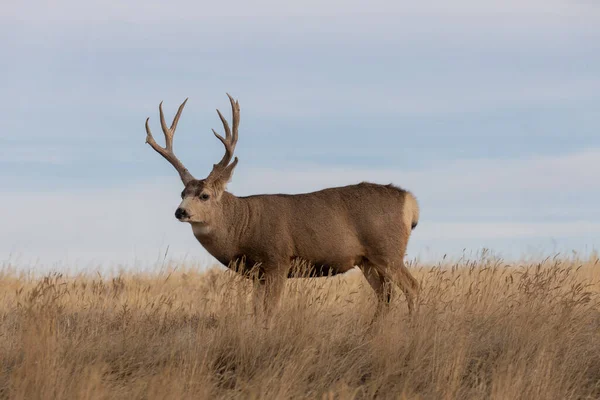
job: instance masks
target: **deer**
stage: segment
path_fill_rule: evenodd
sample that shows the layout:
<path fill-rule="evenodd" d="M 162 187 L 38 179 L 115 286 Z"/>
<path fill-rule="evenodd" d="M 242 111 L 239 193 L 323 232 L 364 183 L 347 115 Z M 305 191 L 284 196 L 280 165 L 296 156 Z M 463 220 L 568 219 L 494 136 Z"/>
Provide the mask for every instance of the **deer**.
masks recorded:
<path fill-rule="evenodd" d="M 404 294 L 408 305 L 408 314 L 412 315 L 420 288 L 419 283 L 411 274 L 403 261 L 411 232 L 419 222 L 419 205 L 413 193 L 392 184 L 386 185 L 367 182 L 297 194 L 261 194 L 239 197 L 226 190 L 238 162 L 238 156 L 234 157 L 240 122 L 240 103 L 227 93 L 231 105 L 232 127 L 221 112 L 216 110 L 224 128 L 225 138 L 213 129 L 213 134 L 224 145 L 224 154 L 205 179 L 196 179 L 176 156 L 173 147 L 173 138 L 187 98 L 179 107 L 169 128 L 166 123 L 161 101 L 159 105 L 160 123 L 165 139 L 165 148 L 156 143 L 146 118 L 146 143 L 171 164 L 179 174 L 184 187 L 181 193 L 181 202 L 175 211 L 175 219 L 190 224 L 195 237 L 206 250 L 223 265 L 255 281 L 255 312 L 262 312 L 268 318 L 278 304 L 287 278 L 299 277 L 292 266 L 302 262 L 311 267 L 304 277 L 313 278 L 343 274 L 358 266 L 378 299 L 375 316 L 390 303 L 393 285 L 399 287 Z"/>

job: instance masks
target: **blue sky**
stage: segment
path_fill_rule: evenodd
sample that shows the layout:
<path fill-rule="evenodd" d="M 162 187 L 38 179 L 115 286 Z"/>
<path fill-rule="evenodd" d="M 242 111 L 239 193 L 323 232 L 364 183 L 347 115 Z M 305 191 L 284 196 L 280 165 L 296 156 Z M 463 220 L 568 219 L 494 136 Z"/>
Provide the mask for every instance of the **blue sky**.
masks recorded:
<path fill-rule="evenodd" d="M 600 68 L 600 5 L 583 1 L 522 1 L 486 2 L 467 0 L 448 2 L 349 1 L 247 2 L 236 0 L 221 4 L 186 1 L 163 2 L 134 0 L 126 2 L 58 0 L 11 3 L 0 10 L 1 75 L 2 79 L 0 150 L 0 258 L 22 265 L 62 263 L 80 265 L 146 263 L 167 249 L 174 259 L 211 261 L 186 227 L 171 216 L 179 201 L 180 181 L 172 168 L 146 145 L 143 124 L 147 116 L 158 134 L 158 103 L 164 99 L 166 113 L 172 115 L 183 98 L 190 97 L 174 142 L 179 157 L 198 178 L 206 174 L 222 154 L 221 145 L 209 131 L 221 126 L 214 109 L 229 110 L 225 91 L 240 99 L 242 118 L 237 153 L 241 160 L 229 189 L 235 194 L 302 192 L 364 180 L 401 185 L 416 193 L 422 208 L 422 220 L 411 240 L 408 256 L 426 259 L 489 248 L 507 257 L 574 250 L 586 253 L 600 244 Z"/>

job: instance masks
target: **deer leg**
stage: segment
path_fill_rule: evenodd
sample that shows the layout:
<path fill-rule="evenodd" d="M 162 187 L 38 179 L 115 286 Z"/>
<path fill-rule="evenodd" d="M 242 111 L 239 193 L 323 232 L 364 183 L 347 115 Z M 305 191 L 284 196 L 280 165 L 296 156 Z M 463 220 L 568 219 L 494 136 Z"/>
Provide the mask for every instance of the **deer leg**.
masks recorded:
<path fill-rule="evenodd" d="M 263 308 L 267 323 L 269 322 L 273 312 L 277 309 L 280 303 L 281 295 L 285 286 L 286 276 L 274 271 L 273 272 L 265 274 Z"/>
<path fill-rule="evenodd" d="M 266 324 L 268 324 L 271 318 L 273 313 L 277 308 L 280 302 L 281 295 L 285 286 L 286 274 L 283 273 L 278 269 L 265 268 L 263 265 L 261 276 L 255 279 L 254 296 L 254 312 L 257 317 L 261 312 Z"/>
<path fill-rule="evenodd" d="M 265 295 L 265 287 L 264 280 L 258 279 L 254 279 L 253 282 L 254 285 L 253 290 L 253 309 L 255 317 L 260 317 L 263 310 L 263 306 Z"/>
<path fill-rule="evenodd" d="M 262 305 L 264 301 L 265 289 L 264 272 L 260 264 L 257 264 L 248 270 L 242 271 L 251 281 L 253 285 L 252 295 L 253 299 L 253 314 L 255 317 L 259 317 L 262 311 Z"/>
<path fill-rule="evenodd" d="M 413 276 L 405 265 L 403 261 L 400 261 L 399 267 L 396 271 L 396 274 L 400 276 L 404 283 L 403 287 L 408 289 L 403 289 L 406 297 L 409 302 L 409 313 L 412 313 L 414 309 L 414 304 L 418 299 L 420 291 L 420 285 L 418 281 Z"/>
<path fill-rule="evenodd" d="M 408 307 L 409 315 L 413 315 L 415 302 L 417 300 L 420 289 L 419 283 L 412 275 L 402 260 L 387 267 L 386 271 L 389 279 L 397 285 L 403 292 L 406 298 Z"/>
<path fill-rule="evenodd" d="M 370 263 L 366 263 L 360 267 L 367 281 L 374 291 L 377 298 L 377 307 L 373 317 L 373 321 L 379 317 L 382 313 L 387 310 L 391 297 L 391 293 L 389 289 L 389 285 L 386 283 L 384 275 L 380 273 L 374 265 Z"/>
<path fill-rule="evenodd" d="M 414 311 L 414 305 L 419 293 L 419 286 L 418 282 L 410 273 L 402 261 L 394 263 L 385 262 L 381 262 L 373 263 L 372 269 L 373 267 L 383 278 L 384 282 L 390 282 L 398 286 L 403 292 L 406 297 L 409 315 L 412 315 Z M 385 290 L 381 289 L 386 297 L 385 300 L 389 303 L 391 296 L 391 287 L 388 286 Z"/>

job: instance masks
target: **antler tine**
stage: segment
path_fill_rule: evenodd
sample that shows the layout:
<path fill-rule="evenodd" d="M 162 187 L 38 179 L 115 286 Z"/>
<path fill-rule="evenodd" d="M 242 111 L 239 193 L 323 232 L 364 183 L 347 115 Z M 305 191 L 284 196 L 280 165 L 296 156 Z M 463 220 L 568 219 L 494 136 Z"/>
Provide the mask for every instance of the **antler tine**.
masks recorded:
<path fill-rule="evenodd" d="M 231 103 L 232 111 L 232 123 L 233 129 L 231 130 L 227 121 L 219 110 L 217 108 L 217 112 L 222 122 L 225 132 L 225 139 L 214 130 L 212 130 L 215 136 L 221 141 L 225 148 L 225 154 L 219 163 L 215 164 L 214 169 L 221 169 L 227 167 L 232 159 L 238 138 L 239 116 L 239 103 L 232 98 L 228 93 L 227 95 Z"/>
<path fill-rule="evenodd" d="M 233 146 L 237 145 L 238 135 L 238 130 L 240 119 L 240 108 L 239 103 L 238 101 L 233 99 L 232 96 L 227 93 L 227 95 L 230 101 L 232 109 L 233 128 L 232 137 Z"/>
<path fill-rule="evenodd" d="M 176 128 L 179 119 L 185 105 L 189 98 L 186 98 L 179 108 L 173 120 L 170 128 L 168 128 L 165 120 L 164 113 L 162 107 L 163 102 L 161 101 L 159 105 L 160 121 L 163 132 L 165 137 L 166 149 L 168 150 L 172 150 L 172 146 L 173 138 Z"/>
<path fill-rule="evenodd" d="M 174 118 L 170 128 L 167 127 L 162 108 L 162 101 L 159 106 L 160 118 L 161 125 L 165 138 L 165 146 L 164 148 L 158 145 L 154 139 L 149 126 L 149 118 L 147 118 L 145 126 L 147 134 L 146 141 L 150 146 L 170 163 L 172 164 L 179 174 L 184 184 L 186 184 L 194 178 L 181 162 L 175 155 L 173 151 L 173 137 L 181 114 L 188 99 L 186 99 L 180 106 Z"/>
<path fill-rule="evenodd" d="M 221 120 L 224 127 L 225 132 L 225 136 L 227 140 L 230 140 L 231 136 L 231 133 L 229 125 L 227 121 L 219 110 L 218 109 L 216 110 Z"/>
<path fill-rule="evenodd" d="M 172 150 L 172 140 L 173 136 L 168 127 L 167 126 L 165 119 L 164 114 L 162 107 L 163 102 L 161 101 L 159 104 L 160 123 L 165 137 L 165 148 L 168 150 Z"/>

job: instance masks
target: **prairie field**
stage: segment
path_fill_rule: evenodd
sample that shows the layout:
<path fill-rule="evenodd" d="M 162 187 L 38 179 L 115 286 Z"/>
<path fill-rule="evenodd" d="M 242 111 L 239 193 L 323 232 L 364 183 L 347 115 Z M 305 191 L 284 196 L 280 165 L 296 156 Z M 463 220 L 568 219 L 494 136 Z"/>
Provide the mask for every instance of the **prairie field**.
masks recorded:
<path fill-rule="evenodd" d="M 360 272 L 327 278 L 289 280 L 279 308 L 267 327 L 253 316 L 252 284 L 222 267 L 197 269 L 174 263 L 158 272 L 123 272 L 108 276 L 97 273 L 64 276 L 55 272 L 42 277 L 23 273 L 7 264 L 0 272 L 0 399 L 202 399 L 207 398 L 424 399 L 600 399 L 600 263 L 597 257 L 557 256 L 537 261 L 507 262 L 484 254 L 475 260 L 441 261 L 436 266 L 411 263 L 409 267 L 422 285 L 417 314 L 409 318 L 402 292 L 395 293 L 389 311 L 372 323 L 376 298 Z"/>

